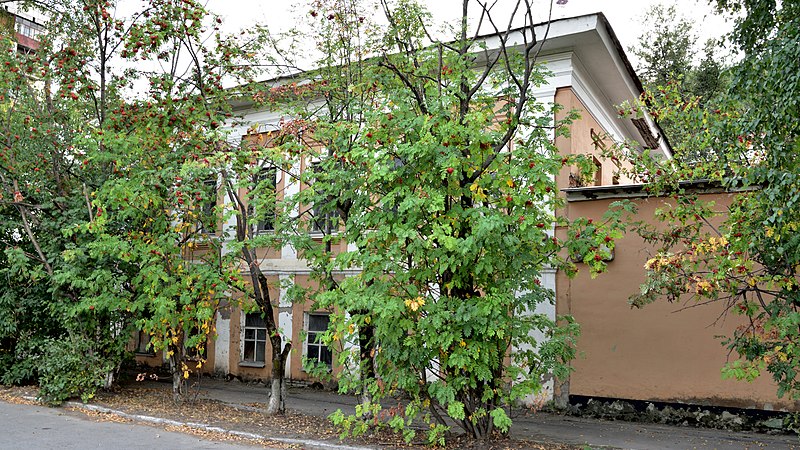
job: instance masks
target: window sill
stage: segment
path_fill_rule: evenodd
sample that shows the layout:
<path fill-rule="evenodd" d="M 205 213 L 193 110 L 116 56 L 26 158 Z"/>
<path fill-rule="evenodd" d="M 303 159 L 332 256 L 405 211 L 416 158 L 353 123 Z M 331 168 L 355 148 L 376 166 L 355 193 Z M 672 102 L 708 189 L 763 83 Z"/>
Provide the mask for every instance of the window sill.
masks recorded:
<path fill-rule="evenodd" d="M 307 371 L 305 365 L 303 364 L 301 364 L 300 369 L 301 373 L 309 373 L 309 371 Z M 333 367 L 329 365 L 328 364 L 325 372 L 331 374 L 329 373 L 333 373 Z M 304 360 L 305 359 L 305 355 L 303 355 Z"/>
<path fill-rule="evenodd" d="M 325 233 L 321 231 L 312 231 L 307 234 L 313 239 L 322 239 L 326 236 L 338 236 L 340 233 L 340 231 L 333 231 L 329 233 Z"/>
<path fill-rule="evenodd" d="M 241 367 L 263 368 L 265 367 L 265 363 L 264 362 L 244 361 L 240 361 L 238 365 Z"/>
<path fill-rule="evenodd" d="M 327 374 L 331 374 L 333 373 L 333 369 L 330 367 L 329 366 L 325 372 Z M 309 374 L 308 373 L 310 372 L 306 370 L 307 369 L 303 367 L 300 368 L 301 373 Z"/>

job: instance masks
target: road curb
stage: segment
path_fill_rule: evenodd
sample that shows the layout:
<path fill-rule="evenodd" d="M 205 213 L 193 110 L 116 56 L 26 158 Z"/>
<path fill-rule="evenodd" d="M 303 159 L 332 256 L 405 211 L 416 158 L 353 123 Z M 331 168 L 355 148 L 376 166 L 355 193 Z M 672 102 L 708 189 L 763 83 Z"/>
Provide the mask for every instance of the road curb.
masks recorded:
<path fill-rule="evenodd" d="M 88 411 L 110 414 L 135 421 L 155 424 L 159 425 L 178 426 L 184 426 L 199 429 L 204 431 L 220 433 L 247 439 L 256 440 L 265 440 L 295 445 L 301 445 L 308 448 L 319 449 L 342 450 L 376 450 L 372 447 L 356 446 L 337 444 L 333 444 L 329 442 L 316 440 L 277 437 L 235 430 L 231 430 L 207 424 L 192 422 L 182 422 L 153 416 L 149 416 L 137 414 L 131 414 L 121 411 L 101 406 L 69 401 L 63 404 L 67 406 Z M 38 401 L 35 397 L 23 396 L 22 398 L 32 401 Z"/>

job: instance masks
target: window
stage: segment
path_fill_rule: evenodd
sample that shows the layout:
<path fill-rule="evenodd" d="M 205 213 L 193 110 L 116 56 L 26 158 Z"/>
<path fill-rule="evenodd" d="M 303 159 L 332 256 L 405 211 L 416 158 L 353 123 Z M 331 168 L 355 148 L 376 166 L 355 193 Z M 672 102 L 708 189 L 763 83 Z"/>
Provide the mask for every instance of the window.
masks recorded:
<path fill-rule="evenodd" d="M 321 342 L 321 335 L 328 330 L 329 322 L 329 314 L 318 314 L 308 313 L 307 319 L 306 358 L 312 362 L 318 362 L 326 365 L 332 368 L 332 353 L 330 349 Z"/>
<path fill-rule="evenodd" d="M 151 356 L 155 354 L 155 353 L 150 345 L 150 334 L 140 330 L 136 333 L 135 340 L 135 344 L 134 353 L 142 355 L 147 355 Z"/>
<path fill-rule="evenodd" d="M 268 168 L 260 171 L 257 175 L 253 177 L 253 182 L 252 189 L 255 190 L 257 186 L 261 185 L 261 189 L 258 190 L 257 195 L 261 196 L 262 200 L 258 201 L 251 197 L 251 202 L 260 204 L 266 207 L 271 207 L 272 210 L 259 215 L 258 219 L 255 225 L 255 234 L 266 232 L 274 231 L 275 221 L 276 217 L 274 209 L 274 198 L 266 198 L 269 197 L 274 197 L 276 189 L 276 184 L 277 170 L 274 168 Z M 250 211 L 251 216 L 257 212 L 251 206 Z"/>
<path fill-rule="evenodd" d="M 593 156 L 593 163 L 595 167 L 594 178 L 594 186 L 603 186 L 602 177 L 603 174 L 602 169 L 602 164 L 597 158 Z"/>
<path fill-rule="evenodd" d="M 267 331 L 265 322 L 260 313 L 250 313 L 245 315 L 244 340 L 244 350 L 242 360 L 243 363 L 257 364 L 262 366 L 265 362 L 266 343 Z"/>
<path fill-rule="evenodd" d="M 312 216 L 310 219 L 310 232 L 315 233 L 330 234 L 338 230 L 338 226 L 339 212 L 336 208 L 335 200 L 330 199 L 315 203 L 311 210 Z M 322 167 L 320 162 L 312 164 L 311 169 L 312 173 L 318 173 L 322 172 Z"/>
<path fill-rule="evenodd" d="M 185 347 L 185 355 L 187 359 L 196 361 L 205 360 L 207 352 L 206 351 L 207 346 L 207 342 L 203 342 L 203 344 L 200 348 L 193 346 L 189 347 Z"/>
<path fill-rule="evenodd" d="M 183 343 L 185 351 L 185 356 L 187 359 L 196 361 L 205 360 L 207 356 L 207 339 L 200 340 L 199 338 L 201 334 L 199 326 L 192 326 L 184 332 Z M 197 343 L 190 346 L 190 342 Z"/>
<path fill-rule="evenodd" d="M 313 216 L 311 220 L 311 231 L 317 233 L 330 234 L 338 229 L 338 218 L 339 216 L 338 211 L 332 211 L 329 209 L 333 206 L 326 202 L 320 205 L 316 205 L 312 208 Z"/>
<path fill-rule="evenodd" d="M 212 234 L 216 231 L 216 216 L 214 210 L 217 201 L 216 180 L 214 179 L 209 179 L 203 182 L 203 200 L 200 220 L 198 228 L 201 233 Z"/>
<path fill-rule="evenodd" d="M 30 20 L 18 17 L 16 19 L 16 29 L 19 34 L 26 37 L 33 39 L 37 39 L 44 29 L 42 25 L 36 23 Z"/>

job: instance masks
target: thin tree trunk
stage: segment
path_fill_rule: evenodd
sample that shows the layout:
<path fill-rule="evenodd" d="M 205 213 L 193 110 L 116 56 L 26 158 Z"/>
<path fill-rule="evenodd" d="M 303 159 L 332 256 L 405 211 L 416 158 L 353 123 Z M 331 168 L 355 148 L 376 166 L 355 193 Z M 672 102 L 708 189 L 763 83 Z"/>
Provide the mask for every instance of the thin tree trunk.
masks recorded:
<path fill-rule="evenodd" d="M 186 393 L 186 381 L 183 375 L 182 369 L 183 353 L 183 346 L 181 341 L 178 345 L 171 345 L 167 348 L 173 353 L 169 358 L 170 372 L 172 376 L 172 392 L 173 400 L 177 405 L 183 402 L 185 391 Z"/>
<path fill-rule="evenodd" d="M 286 413 L 285 400 L 287 396 L 287 387 L 285 381 L 285 370 L 286 364 L 291 348 L 291 343 L 286 343 L 281 352 L 277 352 L 276 349 L 280 349 L 282 344 L 282 340 L 280 336 L 272 336 L 271 341 L 273 351 L 272 366 L 272 376 L 270 397 L 266 413 L 268 415 L 274 415 Z"/>
<path fill-rule="evenodd" d="M 372 402 L 372 396 L 370 389 L 375 379 L 374 364 L 374 326 L 365 324 L 359 328 L 360 366 L 360 379 L 361 383 L 360 402 L 364 407 L 362 416 L 367 419 L 371 418 L 371 413 L 368 407 Z"/>

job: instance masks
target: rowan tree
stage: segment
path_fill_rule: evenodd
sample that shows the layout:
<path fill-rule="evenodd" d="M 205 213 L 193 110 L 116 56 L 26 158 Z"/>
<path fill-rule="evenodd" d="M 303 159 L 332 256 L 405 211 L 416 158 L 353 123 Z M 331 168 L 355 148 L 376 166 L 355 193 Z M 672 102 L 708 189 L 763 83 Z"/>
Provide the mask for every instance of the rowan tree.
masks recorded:
<path fill-rule="evenodd" d="M 107 167 L 86 166 L 85 143 L 89 141 L 90 124 L 101 125 L 108 101 L 113 99 L 119 82 L 97 83 L 89 77 L 109 61 L 103 57 L 91 58 L 103 41 L 87 39 L 92 29 L 84 26 L 93 16 L 88 10 L 69 16 L 61 16 L 54 10 L 56 19 L 36 53 L 20 53 L 10 36 L 4 36 L 2 58 L 3 148 L 0 158 L 0 182 L 6 234 L 6 273 L 9 285 L 25 288 L 25 300 L 17 304 L 34 306 L 42 309 L 27 309 L 23 314 L 39 331 L 30 336 L 19 336 L 11 343 L 14 366 L 32 365 L 27 374 L 41 382 L 43 399 L 55 401 L 74 395 L 90 396 L 97 387 L 107 383 L 122 357 L 122 348 L 117 344 L 115 326 L 126 323 L 122 314 L 104 308 L 94 311 L 81 304 L 83 293 L 62 276 L 75 264 L 64 253 L 86 242 L 75 235 L 65 236 L 61 230 L 92 219 L 90 194 L 108 174 Z M 64 40 L 62 36 L 73 36 L 75 40 Z M 92 102 L 80 102 L 81 95 Z"/>
<path fill-rule="evenodd" d="M 202 355 L 207 339 L 214 337 L 213 318 L 230 285 L 233 268 L 221 263 L 219 213 L 216 208 L 218 171 L 209 160 L 226 138 L 220 128 L 230 115 L 230 96 L 237 96 L 252 80 L 253 61 L 263 41 L 257 34 L 244 34 L 241 41 L 219 33 L 219 20 L 194 1 L 154 0 L 125 18 L 116 2 L 52 2 L 47 30 L 38 53 L 23 55 L 3 52 L 10 70 L 3 73 L 9 106 L 4 130 L 3 195 L 16 214 L 10 217 L 11 226 L 23 231 L 6 253 L 17 281 L 46 281 L 49 311 L 65 330 L 56 336 L 64 344 L 43 346 L 70 356 L 44 363 L 39 379 L 44 397 L 52 394 L 56 401 L 78 393 L 89 395 L 119 366 L 134 328 L 151 335 L 151 345 L 169 356 L 176 400 L 180 399 L 188 372 L 201 367 L 202 358 L 188 366 L 184 356 L 187 347 Z M 225 80 L 243 88 L 224 89 Z"/>
<path fill-rule="evenodd" d="M 560 156 L 551 138 L 565 133 L 574 113 L 563 121 L 554 122 L 555 105 L 543 104 L 530 96 L 531 88 L 544 82 L 545 72 L 537 63 L 537 46 L 546 36 L 534 34 L 532 5 L 519 1 L 515 12 L 526 27 L 511 31 L 486 4 L 464 1 L 462 19 L 451 42 L 430 38 L 426 12 L 413 2 L 380 3 L 388 27 L 366 37 L 371 18 L 347 2 L 315 3 L 308 14 L 318 21 L 328 68 L 302 75 L 316 84 L 295 116 L 307 121 L 313 141 L 294 140 L 282 146 L 286 165 L 311 167 L 298 175 L 305 189 L 285 201 L 281 232 L 313 268 L 321 287 L 312 293 L 316 307 L 335 310 L 326 342 L 340 349 L 341 387 L 370 392 L 372 402 L 360 404 L 354 417 L 336 413 L 333 420 L 354 434 L 375 426 L 388 426 L 413 438 L 413 421 L 430 423 L 427 440 L 441 443 L 452 419 L 474 438 L 488 438 L 495 429 L 506 432 L 511 424 L 507 410 L 524 397 L 540 392 L 545 374 L 566 375 L 578 328 L 567 316 L 555 321 L 536 311 L 537 305 L 553 301 L 553 292 L 540 284 L 543 270 L 556 267 L 574 274 L 578 260 L 594 273 L 602 271 L 619 231 L 620 209 L 611 212 L 602 223 L 581 219 L 573 223 L 554 214 L 561 202 L 553 179 L 564 165 L 589 163 L 581 158 Z M 470 8 L 494 29 L 498 50 L 487 49 L 479 34 L 467 27 Z M 399 391 L 411 397 L 408 408 L 382 408 L 381 403 Z M 554 225 L 570 227 L 567 241 L 553 236 Z M 373 53 L 357 53 L 368 39 Z M 548 337 L 538 342 L 531 332 L 539 331 Z"/>

